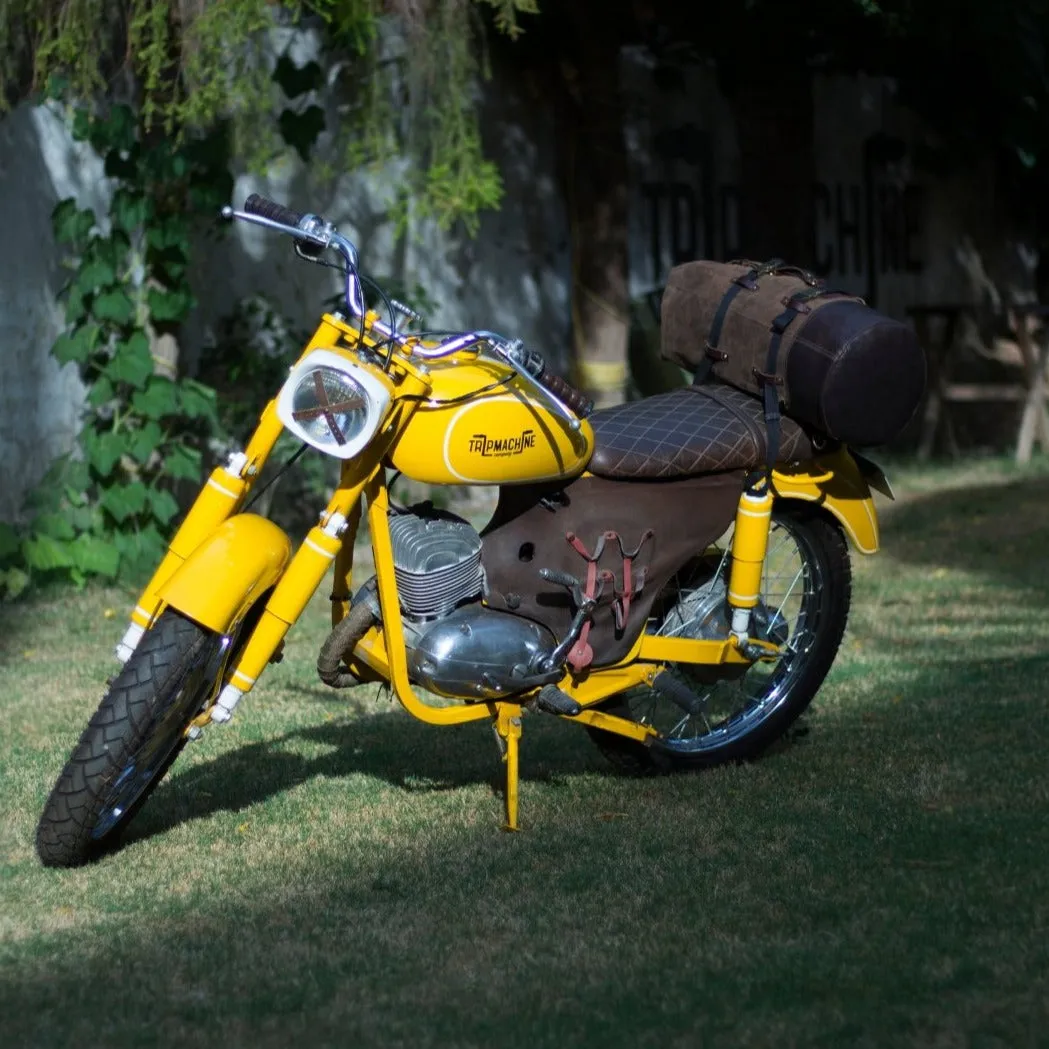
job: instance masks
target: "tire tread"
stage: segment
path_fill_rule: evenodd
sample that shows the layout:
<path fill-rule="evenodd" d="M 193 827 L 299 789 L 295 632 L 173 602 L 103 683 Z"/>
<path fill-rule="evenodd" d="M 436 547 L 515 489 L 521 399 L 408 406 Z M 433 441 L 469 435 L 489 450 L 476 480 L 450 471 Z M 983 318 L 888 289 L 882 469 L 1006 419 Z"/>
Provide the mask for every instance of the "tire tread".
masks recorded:
<path fill-rule="evenodd" d="M 90 837 L 100 815 L 107 788 L 146 738 L 184 667 L 199 651 L 209 635 L 197 624 L 168 609 L 146 633 L 130 658 L 115 678 L 73 750 L 48 799 L 37 828 L 36 850 L 44 866 L 65 867 L 86 863 L 109 847 L 109 839 L 117 837 L 121 824 L 99 842 Z M 138 802 L 129 809 L 122 823 L 126 823 L 138 806 Z M 152 786 L 159 782 L 163 772 L 155 777 Z"/>

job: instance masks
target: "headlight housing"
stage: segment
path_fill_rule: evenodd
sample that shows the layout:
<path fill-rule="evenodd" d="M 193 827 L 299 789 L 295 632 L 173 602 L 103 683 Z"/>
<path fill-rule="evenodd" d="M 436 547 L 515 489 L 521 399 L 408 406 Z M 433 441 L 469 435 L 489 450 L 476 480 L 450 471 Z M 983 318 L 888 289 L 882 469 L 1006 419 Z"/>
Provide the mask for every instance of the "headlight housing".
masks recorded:
<path fill-rule="evenodd" d="M 390 403 L 390 396 L 385 386 L 365 369 L 330 351 L 316 349 L 293 368 L 278 397 L 277 414 L 284 426 L 301 440 L 325 453 L 344 459 L 357 455 L 370 441 L 378 429 Z"/>

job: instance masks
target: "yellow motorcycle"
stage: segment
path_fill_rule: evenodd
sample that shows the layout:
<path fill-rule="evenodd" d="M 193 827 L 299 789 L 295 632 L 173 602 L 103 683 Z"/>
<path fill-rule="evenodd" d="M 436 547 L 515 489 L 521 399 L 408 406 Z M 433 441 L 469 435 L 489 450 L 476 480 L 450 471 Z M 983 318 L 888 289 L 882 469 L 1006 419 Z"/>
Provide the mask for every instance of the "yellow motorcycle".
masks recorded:
<path fill-rule="evenodd" d="M 302 259 L 318 263 L 334 252 L 345 275 L 345 312 L 326 314 L 245 447 L 209 476 L 137 603 L 116 653 L 123 664 L 58 779 L 39 823 L 36 848 L 44 865 L 71 867 L 108 851 L 185 745 L 230 718 L 270 663 L 280 662 L 286 636 L 325 576 L 331 574 L 332 630 L 317 659 L 320 679 L 334 688 L 384 681 L 411 715 L 438 726 L 490 719 L 505 763 L 505 827 L 518 828 L 518 749 L 526 712 L 580 724 L 615 765 L 633 772 L 698 767 L 753 757 L 784 733 L 812 699 L 834 661 L 851 602 L 848 540 L 864 555 L 879 549 L 878 525 L 869 485 L 885 486 L 878 468 L 830 441 L 824 445 L 784 417 L 771 470 L 766 465 L 761 401 L 725 384 L 703 384 L 596 412 L 581 394 L 549 371 L 541 356 L 495 332 L 408 332 L 417 315 L 378 290 L 385 312 L 368 309 L 355 246 L 324 221 L 253 195 L 242 210 L 222 213 L 291 236 Z M 283 430 L 342 463 L 338 488 L 297 550 L 277 525 L 243 508 Z M 397 473 L 429 485 L 499 485 L 499 504 L 484 531 L 431 504 L 400 506 L 390 496 Z M 353 547 L 366 512 L 375 571 L 363 584 L 353 582 Z"/>

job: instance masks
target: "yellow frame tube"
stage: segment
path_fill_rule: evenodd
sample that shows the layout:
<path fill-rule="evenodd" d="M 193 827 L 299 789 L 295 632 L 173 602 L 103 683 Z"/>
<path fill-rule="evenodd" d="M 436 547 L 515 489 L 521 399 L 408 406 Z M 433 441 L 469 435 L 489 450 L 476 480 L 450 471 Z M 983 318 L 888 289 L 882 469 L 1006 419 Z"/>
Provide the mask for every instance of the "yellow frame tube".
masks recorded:
<path fill-rule="evenodd" d="M 347 526 L 342 538 L 342 545 L 336 557 L 330 598 L 331 602 L 331 621 L 333 627 L 343 620 L 349 611 L 352 594 L 354 553 L 362 512 L 362 501 L 359 497 L 347 516 Z M 347 472 L 344 466 L 343 475 Z"/>
<path fill-rule="evenodd" d="M 388 522 L 388 495 L 383 474 L 380 469 L 369 481 L 365 490 L 368 503 L 368 516 L 380 605 L 382 613 L 385 666 L 377 669 L 387 677 L 396 696 L 406 710 L 421 721 L 438 725 L 461 724 L 493 717 L 494 704 L 482 703 L 437 708 L 423 702 L 413 694 L 408 674 L 403 629 L 395 580 L 393 555 Z"/>

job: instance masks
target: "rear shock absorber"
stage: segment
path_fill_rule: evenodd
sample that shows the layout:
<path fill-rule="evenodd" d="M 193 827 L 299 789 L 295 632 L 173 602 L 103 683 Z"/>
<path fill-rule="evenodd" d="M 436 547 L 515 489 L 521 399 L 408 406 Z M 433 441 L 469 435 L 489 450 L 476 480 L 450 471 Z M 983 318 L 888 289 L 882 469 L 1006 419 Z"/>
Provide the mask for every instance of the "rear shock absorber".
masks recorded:
<path fill-rule="evenodd" d="M 732 546 L 732 562 L 728 591 L 728 602 L 732 610 L 731 632 L 741 645 L 748 640 L 752 609 L 759 603 L 764 562 L 767 552 L 773 502 L 773 493 L 770 481 L 766 479 L 758 485 L 748 485 L 741 496 L 737 511 Z"/>

